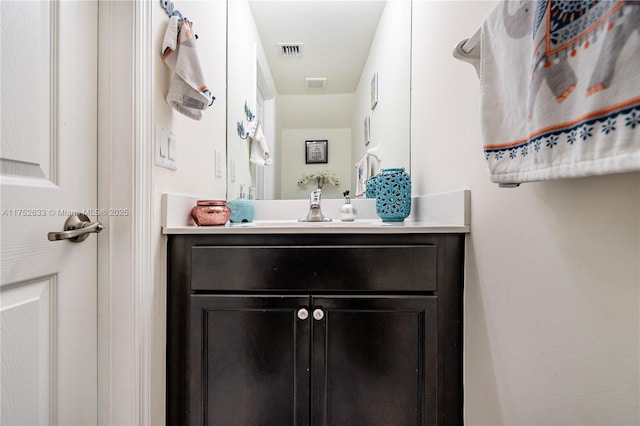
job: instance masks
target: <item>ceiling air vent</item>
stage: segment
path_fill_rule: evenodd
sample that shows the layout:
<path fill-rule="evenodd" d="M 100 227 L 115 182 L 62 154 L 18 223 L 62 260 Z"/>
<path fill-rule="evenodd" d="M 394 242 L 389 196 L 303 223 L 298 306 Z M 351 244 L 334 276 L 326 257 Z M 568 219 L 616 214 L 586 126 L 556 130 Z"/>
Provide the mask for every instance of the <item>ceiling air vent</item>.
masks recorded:
<path fill-rule="evenodd" d="M 303 43 L 278 43 L 278 47 L 280 56 L 287 58 L 301 58 L 303 51 Z"/>
<path fill-rule="evenodd" d="M 327 83 L 327 78 L 305 78 L 305 88 L 313 89 L 320 88 L 325 88 Z"/>

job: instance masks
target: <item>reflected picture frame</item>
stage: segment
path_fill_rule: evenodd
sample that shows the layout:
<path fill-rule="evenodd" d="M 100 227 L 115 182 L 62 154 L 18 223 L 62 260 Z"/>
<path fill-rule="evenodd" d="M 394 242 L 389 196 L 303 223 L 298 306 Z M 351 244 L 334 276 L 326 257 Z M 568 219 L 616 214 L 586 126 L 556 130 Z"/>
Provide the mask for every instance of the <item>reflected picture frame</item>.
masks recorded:
<path fill-rule="evenodd" d="M 305 140 L 305 164 L 317 164 L 328 163 L 328 140 Z"/>
<path fill-rule="evenodd" d="M 371 83 L 371 110 L 374 110 L 376 106 L 378 103 L 378 72 L 375 72 L 372 78 Z"/>
<path fill-rule="evenodd" d="M 366 116 L 364 120 L 364 146 L 368 146 L 370 142 L 370 116 Z"/>

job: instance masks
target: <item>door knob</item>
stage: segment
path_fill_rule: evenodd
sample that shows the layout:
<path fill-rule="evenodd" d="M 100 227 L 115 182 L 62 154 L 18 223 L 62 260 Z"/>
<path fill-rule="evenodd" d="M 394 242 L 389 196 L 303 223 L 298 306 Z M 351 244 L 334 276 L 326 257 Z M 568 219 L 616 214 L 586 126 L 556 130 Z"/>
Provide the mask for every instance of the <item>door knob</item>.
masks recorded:
<path fill-rule="evenodd" d="M 99 222 L 91 222 L 88 216 L 81 213 L 70 215 L 65 222 L 64 227 L 64 231 L 60 232 L 48 232 L 48 240 L 51 241 L 63 240 L 67 239 L 73 242 L 81 242 L 88 238 L 90 233 L 100 233 L 105 227 Z"/>
<path fill-rule="evenodd" d="M 321 309 L 315 309 L 313 312 L 313 316 L 315 320 L 322 320 L 324 317 L 324 311 Z"/>
<path fill-rule="evenodd" d="M 298 310 L 297 315 L 300 320 L 305 320 L 308 318 L 309 314 L 308 310 L 304 308 L 302 308 Z"/>

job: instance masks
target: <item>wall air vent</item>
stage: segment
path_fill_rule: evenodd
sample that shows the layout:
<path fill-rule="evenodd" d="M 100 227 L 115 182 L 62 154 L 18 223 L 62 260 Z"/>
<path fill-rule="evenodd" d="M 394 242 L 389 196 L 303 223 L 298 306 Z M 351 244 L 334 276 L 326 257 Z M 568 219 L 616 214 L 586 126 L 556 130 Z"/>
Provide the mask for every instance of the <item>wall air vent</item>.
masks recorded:
<path fill-rule="evenodd" d="M 312 89 L 322 89 L 326 87 L 327 82 L 327 78 L 305 78 L 305 88 Z"/>
<path fill-rule="evenodd" d="M 303 43 L 278 43 L 279 55 L 286 58 L 301 58 L 303 53 Z"/>

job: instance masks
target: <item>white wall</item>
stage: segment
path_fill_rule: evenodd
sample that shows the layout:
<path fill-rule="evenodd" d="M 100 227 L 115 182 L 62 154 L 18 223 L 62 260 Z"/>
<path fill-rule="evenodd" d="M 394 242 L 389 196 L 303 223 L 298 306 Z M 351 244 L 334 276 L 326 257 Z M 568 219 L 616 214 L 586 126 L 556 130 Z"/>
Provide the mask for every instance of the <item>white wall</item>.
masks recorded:
<path fill-rule="evenodd" d="M 349 188 L 349 182 L 351 169 L 350 158 L 351 128 L 333 129 L 321 128 L 319 129 L 283 129 L 281 133 L 281 166 L 280 170 L 281 180 L 281 199 L 308 199 L 310 192 L 317 186 L 310 184 L 303 187 L 297 186 L 297 182 L 304 173 L 321 172 L 327 170 L 334 172 L 340 180 L 340 186 L 337 187 L 326 183 L 322 190 L 323 198 L 341 198 L 344 191 Z M 305 164 L 305 140 L 328 140 L 328 164 Z M 334 212 L 323 212 L 330 217 L 335 217 Z M 300 212 L 302 216 L 306 212 Z"/>
<path fill-rule="evenodd" d="M 356 96 L 352 93 L 339 94 L 279 95 L 276 102 L 279 121 L 277 128 L 277 156 L 275 160 L 279 199 L 307 199 L 312 186 L 299 187 L 295 184 L 303 173 L 327 170 L 333 171 L 340 177 L 341 183 L 339 188 L 328 185 L 323 188 L 323 198 L 342 198 L 342 192 L 350 188 L 350 176 L 352 169 L 350 148 L 352 135 L 350 126 Z M 305 140 L 328 140 L 328 164 L 304 164 Z"/>
<path fill-rule="evenodd" d="M 355 93 L 341 93 L 339 94 L 314 94 L 292 95 L 278 95 L 277 100 L 277 111 L 282 128 L 345 128 L 351 125 L 355 99 Z"/>
<path fill-rule="evenodd" d="M 356 106 L 354 110 L 352 127 L 353 131 L 352 165 L 362 157 L 366 150 L 379 145 L 382 156 L 381 168 L 404 167 L 408 169 L 410 165 L 410 113 L 407 107 L 410 103 L 411 77 L 410 71 L 411 37 L 411 25 L 407 25 L 411 18 L 411 2 L 407 0 L 392 0 L 387 2 L 379 23 L 356 93 Z M 371 111 L 371 81 L 375 72 L 378 72 L 378 105 Z M 370 118 L 370 135 L 371 141 L 368 146 L 364 147 L 364 120 L 368 114 Z M 351 170 L 351 180 L 354 191 L 356 177 L 354 168 Z"/>
<path fill-rule="evenodd" d="M 531 425 L 640 424 L 639 316 L 640 260 L 640 173 L 526 184 L 516 189 L 500 189 L 489 181 L 481 148 L 479 110 L 479 81 L 471 65 L 455 60 L 450 54 L 455 44 L 474 33 L 495 3 L 475 1 L 415 1 L 413 14 L 412 175 L 415 195 L 470 188 L 472 196 L 472 223 L 467 245 L 464 323 L 465 389 L 465 420 L 467 425 Z"/>
<path fill-rule="evenodd" d="M 194 23 L 194 31 L 198 36 L 198 51 L 206 83 L 216 98 L 212 106 L 205 110 L 201 121 L 194 121 L 173 110 L 165 101 L 172 73 L 162 61 L 160 56 L 161 44 L 169 18 L 161 7 L 153 8 L 153 36 L 155 51 L 152 68 L 154 86 L 153 99 L 153 117 L 156 124 L 174 130 L 177 135 L 177 170 L 171 170 L 155 166 L 153 171 L 154 215 L 150 218 L 158 232 L 152 242 L 155 269 L 154 316 L 155 320 L 152 340 L 154 348 L 154 358 L 152 362 L 152 424 L 164 424 L 165 404 L 164 397 L 165 393 L 166 289 L 166 238 L 161 235 L 161 193 L 168 192 L 191 195 L 201 198 L 226 199 L 226 178 L 214 176 L 214 149 L 225 152 L 226 136 L 226 65 L 224 60 L 226 53 L 226 0 L 195 1 L 181 0 L 175 6 Z"/>

